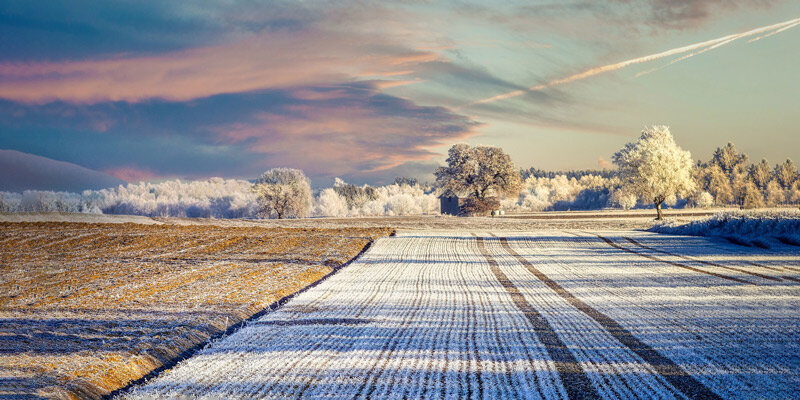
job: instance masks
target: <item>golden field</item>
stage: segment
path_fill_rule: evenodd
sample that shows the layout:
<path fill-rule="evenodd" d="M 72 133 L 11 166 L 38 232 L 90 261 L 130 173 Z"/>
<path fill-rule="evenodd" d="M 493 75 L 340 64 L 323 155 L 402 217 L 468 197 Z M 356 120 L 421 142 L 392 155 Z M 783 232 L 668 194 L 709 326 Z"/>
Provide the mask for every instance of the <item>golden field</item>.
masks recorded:
<path fill-rule="evenodd" d="M 99 398 L 149 373 L 283 298 L 315 282 L 357 255 L 372 240 L 392 233 L 387 228 L 354 228 L 324 229 L 158 225 L 40 222 L 36 223 L 0 223 L 0 383 L 0 397 Z"/>

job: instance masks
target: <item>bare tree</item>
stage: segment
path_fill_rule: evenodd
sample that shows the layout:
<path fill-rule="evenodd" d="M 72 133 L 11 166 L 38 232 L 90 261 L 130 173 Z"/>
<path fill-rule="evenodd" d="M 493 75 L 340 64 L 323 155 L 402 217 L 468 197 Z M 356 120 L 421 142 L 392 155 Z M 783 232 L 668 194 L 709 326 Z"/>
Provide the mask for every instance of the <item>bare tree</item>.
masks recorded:
<path fill-rule="evenodd" d="M 696 186 L 692 177 L 692 161 L 690 153 L 678 147 L 667 126 L 652 126 L 644 129 L 641 136 L 637 142 L 629 143 L 613 156 L 613 161 L 619 168 L 624 189 L 641 197 L 653 201 L 656 207 L 658 220 L 663 219 L 661 206 L 668 197 L 675 195 L 683 195 L 693 191 Z"/>
<path fill-rule="evenodd" d="M 309 180 L 300 169 L 280 168 L 275 168 L 267 171 L 256 181 L 253 188 L 258 198 L 259 216 L 270 218 L 292 218 L 305 217 L 309 215 L 312 207 L 312 195 Z"/>
<path fill-rule="evenodd" d="M 437 182 L 447 193 L 465 193 L 469 195 L 472 212 L 487 207 L 496 207 L 498 203 L 495 198 L 505 195 L 518 195 L 522 183 L 519 171 L 514 165 L 510 157 L 500 147 L 480 146 L 472 147 L 465 144 L 456 144 L 449 149 L 446 167 L 440 167 L 435 173 Z"/>

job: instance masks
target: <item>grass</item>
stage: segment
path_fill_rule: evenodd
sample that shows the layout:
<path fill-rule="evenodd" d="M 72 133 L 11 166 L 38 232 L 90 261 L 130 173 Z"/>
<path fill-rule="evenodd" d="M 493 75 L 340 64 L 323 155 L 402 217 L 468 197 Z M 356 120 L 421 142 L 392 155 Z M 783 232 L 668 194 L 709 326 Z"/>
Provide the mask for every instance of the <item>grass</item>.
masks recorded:
<path fill-rule="evenodd" d="M 0 382 L 0 396 L 38 396 L 52 398 L 99 398 L 173 361 L 186 351 L 203 344 L 279 300 L 317 281 L 358 254 L 372 240 L 392 233 L 387 228 L 358 228 L 322 229 L 155 225 L 125 224 L 52 223 L 0 223 Z"/>

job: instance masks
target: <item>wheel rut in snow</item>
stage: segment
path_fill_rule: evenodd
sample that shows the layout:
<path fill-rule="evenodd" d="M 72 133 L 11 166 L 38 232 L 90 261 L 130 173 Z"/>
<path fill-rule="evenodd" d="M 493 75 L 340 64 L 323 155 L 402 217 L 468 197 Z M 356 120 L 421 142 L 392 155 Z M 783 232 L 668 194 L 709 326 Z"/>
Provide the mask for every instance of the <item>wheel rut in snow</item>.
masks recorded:
<path fill-rule="evenodd" d="M 510 246 L 507 238 L 499 237 L 502 247 L 532 274 L 560 297 L 602 326 L 611 335 L 646 362 L 669 383 L 689 399 L 706 400 L 723 399 L 690 375 L 671 360 L 640 340 L 614 320 L 581 300 L 539 270 Z"/>
<path fill-rule="evenodd" d="M 539 341 L 543 344 L 555 366 L 569 399 L 596 399 L 601 397 L 592 384 L 583 368 L 547 320 L 528 302 L 520 291 L 508 277 L 503 273 L 494 257 L 487 250 L 484 243 L 484 238 L 473 234 L 476 238 L 479 251 L 486 260 L 495 277 L 510 296 L 514 304 L 525 316 L 533 327 Z"/>
<path fill-rule="evenodd" d="M 757 283 L 751 282 L 746 280 L 731 276 L 697 268 L 677 262 L 667 260 L 647 254 L 641 253 L 630 249 L 620 245 L 608 238 L 597 234 L 589 233 L 597 237 L 612 247 L 622 251 L 655 261 L 668 264 L 677 267 L 708 275 L 713 276 L 743 284 L 754 285 L 758 285 Z"/>

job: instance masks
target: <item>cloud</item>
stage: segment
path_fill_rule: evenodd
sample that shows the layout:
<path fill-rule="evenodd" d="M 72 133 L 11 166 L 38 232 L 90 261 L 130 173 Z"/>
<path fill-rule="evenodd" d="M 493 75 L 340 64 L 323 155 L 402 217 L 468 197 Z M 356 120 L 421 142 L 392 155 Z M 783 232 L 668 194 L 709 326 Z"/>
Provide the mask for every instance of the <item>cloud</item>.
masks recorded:
<path fill-rule="evenodd" d="M 185 102 L 150 100 L 137 103 L 107 102 L 88 105 L 57 102 L 40 105 L 0 101 L 0 142 L 20 150 L 81 163 L 95 169 L 106 171 L 125 180 L 173 177 L 190 178 L 216 176 L 251 178 L 272 167 L 286 166 L 300 168 L 316 179 L 356 176 L 366 180 L 390 178 L 393 169 L 409 162 L 424 162 L 438 156 L 434 148 L 456 142 L 475 134 L 479 124 L 470 118 L 441 107 L 421 106 L 409 100 L 377 92 L 372 82 L 362 82 L 343 85 L 314 86 L 214 96 Z M 105 121 L 101 131 L 94 121 Z"/>
<path fill-rule="evenodd" d="M 127 182 L 132 182 L 149 181 L 159 177 L 159 175 L 148 169 L 145 169 L 134 166 L 125 166 L 121 167 L 115 167 L 104 170 L 103 172 Z"/>
<path fill-rule="evenodd" d="M 268 155 L 269 164 L 304 168 L 307 173 L 318 176 L 380 175 L 384 171 L 409 162 L 425 161 L 437 155 L 431 148 L 455 142 L 475 134 L 476 122 L 441 107 L 424 107 L 407 100 L 385 94 L 371 93 L 358 86 L 347 86 L 335 88 L 304 89 L 302 100 L 256 113 L 249 121 L 212 126 L 221 143 L 245 145 L 249 151 Z M 317 96 L 309 96 L 308 90 L 319 92 Z M 336 97 L 327 97 L 334 93 Z"/>
<path fill-rule="evenodd" d="M 0 97 L 21 102 L 42 103 L 58 100 L 83 103 L 93 103 L 107 101 L 140 101 L 150 98 L 158 98 L 180 101 L 206 97 L 217 94 L 353 81 L 358 78 L 391 74 L 406 71 L 414 65 L 438 59 L 438 54 L 381 44 L 370 38 L 352 34 L 309 30 L 301 32 L 272 32 L 233 43 L 150 56 L 122 57 L 96 60 L 23 63 L 8 62 L 0 63 Z"/>
<path fill-rule="evenodd" d="M 100 58 L 110 55 L 129 54 L 156 54 L 223 43 L 252 34 L 271 31 L 297 31 L 313 25 L 324 19 L 324 13 L 297 2 L 270 1 L 266 2 L 201 0 L 189 2 L 148 0 L 127 1 L 49 0 L 46 5 L 10 0 L 0 0 L 0 36 L 15 39 L 0 41 L 0 60 L 51 61 L 66 59 Z"/>
<path fill-rule="evenodd" d="M 490 103 L 520 96 L 528 93 L 541 91 L 559 85 L 570 83 L 606 73 L 622 69 L 631 65 L 645 63 L 675 55 L 686 54 L 674 60 L 670 64 L 675 63 L 743 38 L 764 34 L 769 35 L 796 26 L 800 23 L 800 17 L 788 21 L 757 28 L 743 32 L 701 42 L 691 44 L 644 56 L 638 57 L 615 63 L 592 68 L 582 72 L 553 80 L 525 89 L 516 90 L 470 102 L 468 105 L 472 105 Z M 652 69 L 644 72 L 647 73 L 652 72 L 658 69 Z"/>
<path fill-rule="evenodd" d="M 650 0 L 643 2 L 642 6 L 646 13 L 646 20 L 649 24 L 671 29 L 697 29 L 720 15 L 739 9 L 767 8 L 783 1 L 747 0 Z M 619 0 L 625 2 L 627 0 Z"/>

